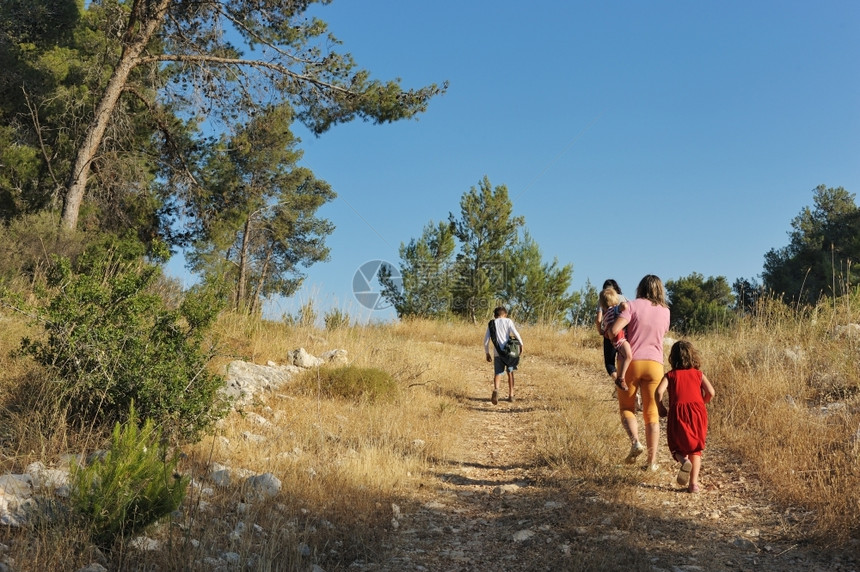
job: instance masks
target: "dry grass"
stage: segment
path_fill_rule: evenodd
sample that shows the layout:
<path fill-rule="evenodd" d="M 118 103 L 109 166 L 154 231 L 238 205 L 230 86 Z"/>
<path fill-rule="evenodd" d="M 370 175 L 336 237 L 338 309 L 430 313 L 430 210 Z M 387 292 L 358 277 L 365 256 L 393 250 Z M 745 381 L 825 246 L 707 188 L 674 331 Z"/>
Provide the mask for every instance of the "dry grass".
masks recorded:
<path fill-rule="evenodd" d="M 446 457 L 464 419 L 458 403 L 466 380 L 451 370 L 445 358 L 451 345 L 420 337 L 409 341 L 400 326 L 341 327 L 329 332 L 227 317 L 221 327 L 239 342 L 228 354 L 247 356 L 260 364 L 270 360 L 283 364 L 289 351 L 301 346 L 316 355 L 333 348 L 347 349 L 352 367 L 383 369 L 394 378 L 397 388 L 393 400 L 379 400 L 328 398 L 314 389 L 317 372 L 311 371 L 295 384 L 252 409 L 273 423 L 263 428 L 241 415 L 233 415 L 220 426 L 218 434 L 189 449 L 189 462 L 201 472 L 212 461 L 258 473 L 271 472 L 282 480 L 285 493 L 269 514 L 257 514 L 255 522 L 268 531 L 280 519 L 291 521 L 292 538 L 285 541 L 294 548 L 305 542 L 319 561 L 336 568 L 373 555 L 390 526 L 392 503 L 401 503 L 424 484 L 429 459 Z M 264 436 L 267 441 L 258 444 L 243 437 L 247 432 Z M 282 568 L 282 554 L 273 554 L 271 562 Z M 237 502 L 241 492 L 225 502 L 225 510 Z M 249 552 L 259 556 L 262 546 L 247 548 Z M 203 528 L 197 534 L 209 535 Z"/>
<path fill-rule="evenodd" d="M 822 539 L 838 543 L 860 530 L 860 474 L 857 463 L 860 456 L 860 375 L 856 367 L 860 359 L 860 339 L 835 335 L 838 327 L 856 321 L 859 315 L 857 300 L 843 299 L 835 306 L 821 305 L 812 311 L 793 312 L 775 303 L 766 304 L 758 314 L 750 316 L 732 331 L 695 340 L 706 357 L 705 370 L 716 385 L 719 399 L 714 401 L 711 417 L 713 430 L 721 440 L 739 452 L 769 486 L 774 498 L 781 503 L 806 507 Z"/>
<path fill-rule="evenodd" d="M 0 379 L 0 471 L 7 472 L 21 469 L 29 463 L 45 456 L 56 456 L 67 450 L 69 435 L 61 422 L 58 426 L 58 413 L 45 405 L 46 383 L 39 369 L 28 360 L 18 358 L 15 353 L 24 337 L 33 335 L 33 329 L 28 326 L 25 318 L 19 314 L 9 313 L 0 316 L 0 349 L 0 371 L 2 375 Z"/>
<path fill-rule="evenodd" d="M 241 525 L 252 531 L 231 542 L 229 547 L 260 570 L 306 567 L 308 551 L 324 567 L 338 568 L 372 556 L 389 534 L 392 503 L 408 503 L 421 488 L 432 484 L 431 461 L 448 458 L 466 420 L 468 361 L 482 360 L 482 325 L 423 321 L 321 330 L 226 315 L 215 332 L 222 349 L 216 368 L 234 359 L 284 363 L 288 352 L 301 346 L 316 355 L 333 348 L 347 349 L 352 366 L 384 369 L 398 384 L 393 401 L 328 399 L 312 391 L 292 391 L 289 386 L 225 420 L 214 434 L 187 448 L 183 469 L 194 476 L 184 516 L 155 534 L 167 543 L 158 563 L 123 544 L 111 558 L 129 568 L 145 562 L 168 569 L 206 569 L 204 558 Z M 711 407 L 711 436 L 730 447 L 765 480 L 777 503 L 804 506 L 827 542 L 840 542 L 860 529 L 860 475 L 856 466 L 860 449 L 860 378 L 855 367 L 860 359 L 860 340 L 834 337 L 834 327 L 851 322 L 859 307 L 856 300 L 799 314 L 774 303 L 727 331 L 693 339 L 705 358 L 704 368 L 719 394 Z M 602 371 L 600 341 L 591 329 L 561 331 L 551 326 L 522 327 L 528 359 L 537 361 L 548 381 L 550 405 L 538 414 L 540 428 L 533 455 L 577 487 L 616 486 L 621 495 L 634 477 L 616 468 L 618 442 L 623 442 L 616 414 L 597 404 L 607 396 L 593 394 L 593 373 Z M 0 359 L 5 374 L 0 389 L 3 400 L 3 457 L 0 469 L 11 473 L 38 459 L 51 463 L 78 441 L 65 430 L 50 431 L 48 421 L 31 425 L 32 403 L 20 403 L 22 380 L 34 381 L 32 366 L 5 353 Z M 67 568 L 87 564 L 86 556 L 75 557 L 81 547 L 53 541 L 55 534 L 44 533 L 27 542 L 16 542 L 8 530 L 0 536 L 22 569 Z M 283 481 L 282 493 L 272 501 L 250 504 L 239 484 L 216 489 L 206 479 L 211 462 L 256 473 L 271 472 Z M 27 328 L 15 318 L 6 317 L 0 341 L 7 348 L 15 347 Z M 251 411 L 267 419 L 271 425 L 258 425 Z"/>

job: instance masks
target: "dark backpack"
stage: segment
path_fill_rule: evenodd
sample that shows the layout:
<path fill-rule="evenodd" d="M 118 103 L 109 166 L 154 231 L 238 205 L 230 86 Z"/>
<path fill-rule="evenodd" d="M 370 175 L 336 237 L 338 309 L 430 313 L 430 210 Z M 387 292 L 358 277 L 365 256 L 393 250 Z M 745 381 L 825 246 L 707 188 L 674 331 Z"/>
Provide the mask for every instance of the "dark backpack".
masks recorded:
<path fill-rule="evenodd" d="M 503 348 L 504 352 L 511 358 L 517 358 L 520 356 L 521 348 L 522 347 L 521 343 L 515 336 L 511 336 L 505 344 Z"/>
<path fill-rule="evenodd" d="M 502 348 L 499 344 L 495 326 L 495 320 L 490 320 L 488 324 L 491 339 L 501 360 L 506 366 L 513 367 L 517 366 L 520 358 L 521 347 L 521 343 L 515 336 L 511 336 Z"/>

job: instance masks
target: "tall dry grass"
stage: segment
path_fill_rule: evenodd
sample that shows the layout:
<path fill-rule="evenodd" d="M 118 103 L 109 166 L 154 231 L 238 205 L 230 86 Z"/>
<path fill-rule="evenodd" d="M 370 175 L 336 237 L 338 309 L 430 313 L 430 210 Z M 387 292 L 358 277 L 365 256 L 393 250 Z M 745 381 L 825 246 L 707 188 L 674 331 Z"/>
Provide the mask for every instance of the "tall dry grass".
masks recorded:
<path fill-rule="evenodd" d="M 288 352 L 301 346 L 315 356 L 334 348 L 346 349 L 352 367 L 384 369 L 398 385 L 393 399 L 379 400 L 332 398 L 314 389 L 318 372 L 312 369 L 280 391 L 248 409 L 272 422 L 264 427 L 256 424 L 252 415 L 235 414 L 222 423 L 217 433 L 189 449 L 189 467 L 203 474 L 212 461 L 257 473 L 270 472 L 282 480 L 285 493 L 267 510 L 254 514 L 254 522 L 267 531 L 286 519 L 291 536 L 283 541 L 292 547 L 306 546 L 315 561 L 336 568 L 374 556 L 391 528 L 393 505 L 406 503 L 420 488 L 430 485 L 427 468 L 432 460 L 447 457 L 465 418 L 461 399 L 468 380 L 463 372 L 449 365 L 459 359 L 455 345 L 442 334 L 440 341 L 423 332 L 437 327 L 429 322 L 419 325 L 377 325 L 320 330 L 309 326 L 298 327 L 226 315 L 219 325 L 219 336 L 227 343 L 221 362 L 240 357 L 259 363 L 285 363 Z M 268 555 L 261 545 L 246 547 L 246 554 L 264 568 L 283 569 L 283 553 Z M 241 489 L 220 492 L 222 510 L 235 513 L 231 508 L 241 500 Z M 196 533 L 204 538 L 223 531 L 209 531 L 203 519 Z M 244 437 L 250 433 L 266 437 L 260 444 Z M 297 568 L 303 564 L 295 553 Z"/>
<path fill-rule="evenodd" d="M 436 482 L 430 468 L 435 461 L 449 458 L 469 416 L 470 384 L 478 374 L 489 383 L 489 372 L 474 365 L 482 360 L 483 325 L 421 320 L 324 330 L 226 314 L 213 333 L 221 351 L 213 367 L 222 368 L 232 359 L 284 363 L 289 352 L 301 346 L 314 355 L 336 348 L 346 349 L 352 366 L 384 369 L 398 384 L 392 401 L 330 398 L 312 390 L 314 372 L 230 416 L 201 442 L 185 447 L 186 458 L 180 468 L 194 478 L 182 515 L 151 533 L 165 543 L 157 555 L 134 550 L 124 541 L 110 557 L 112 565 L 130 568 L 146 565 L 170 569 L 206 569 L 206 558 L 221 549 L 238 553 L 244 562 L 260 570 L 305 569 L 311 561 L 335 569 L 379 555 L 392 528 L 393 505 L 413 503 Z M 771 301 L 727 330 L 691 339 L 705 356 L 704 369 L 719 393 L 711 408 L 711 436 L 733 450 L 767 485 L 776 503 L 802 507 L 828 542 L 838 542 L 859 531 L 860 475 L 856 466 L 860 452 L 860 381 L 856 368 L 860 354 L 860 339 L 835 336 L 836 326 L 851 323 L 860 313 L 858 299 L 848 299 L 811 310 L 796 310 Z M 600 340 L 592 329 L 561 330 L 553 326 L 522 326 L 529 372 L 540 375 L 543 406 L 535 412 L 537 427 L 533 458 L 575 487 L 607 488 L 623 496 L 639 478 L 633 471 L 618 471 L 619 444 L 624 442 L 616 410 L 607 404 L 610 385 L 602 371 Z M 3 454 L 0 470 L 15 473 L 34 460 L 53 464 L 63 452 L 73 452 L 79 437 L 48 421 L 32 425 L 24 413 L 33 406 L 21 402 L 23 382 L 38 384 L 38 375 L 28 363 L 4 353 L 0 356 Z M 78 541 L 55 542 L 55 534 L 44 532 L 22 543 L 7 530 L 0 535 L 21 569 L 72 568 L 89 563 Z M 255 474 L 271 472 L 283 482 L 282 494 L 270 501 L 254 502 L 237 480 L 229 486 L 215 487 L 207 478 L 213 462 Z M 16 317 L 6 316 L 0 339 L 5 348 L 15 347 L 28 328 Z M 629 520 L 633 527 L 636 502 L 631 498 Z M 258 415 L 270 422 L 261 426 Z"/>
<path fill-rule="evenodd" d="M 711 419 L 714 433 L 741 455 L 744 463 L 761 476 L 775 500 L 788 506 L 803 506 L 822 539 L 839 543 L 860 530 L 860 417 L 860 338 L 841 329 L 860 320 L 860 300 L 856 295 L 810 308 L 790 308 L 772 300 L 764 301 L 755 313 L 746 317 L 730 330 L 695 339 L 705 358 L 705 371 L 716 386 L 719 398 L 713 402 Z"/>

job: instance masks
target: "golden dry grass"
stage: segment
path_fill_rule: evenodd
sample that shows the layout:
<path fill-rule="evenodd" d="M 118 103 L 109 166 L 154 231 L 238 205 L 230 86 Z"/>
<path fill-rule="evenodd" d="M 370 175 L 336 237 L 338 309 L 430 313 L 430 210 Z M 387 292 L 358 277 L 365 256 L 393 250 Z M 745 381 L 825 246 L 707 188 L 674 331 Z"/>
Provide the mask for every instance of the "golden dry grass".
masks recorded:
<path fill-rule="evenodd" d="M 316 355 L 333 348 L 347 349 L 351 365 L 384 369 L 398 382 L 393 403 L 328 399 L 312 391 L 292 391 L 288 386 L 243 411 L 230 414 L 213 434 L 188 447 L 182 468 L 195 478 L 182 519 L 158 533 L 167 543 L 160 564 L 169 569 L 199 568 L 201 546 L 215 546 L 241 522 L 254 522 L 268 532 L 265 539 L 246 534 L 231 549 L 255 561 L 257 569 L 289 569 L 302 566 L 302 546 L 333 569 L 376 554 L 388 532 L 392 503 L 402 502 L 433 482 L 428 468 L 434 460 L 447 459 L 460 433 L 466 430 L 469 372 L 482 357 L 483 325 L 421 320 L 334 329 L 330 332 L 225 314 L 214 333 L 222 350 L 214 366 L 220 368 L 233 359 L 285 363 L 288 352 L 300 346 Z M 711 405 L 711 440 L 719 440 L 764 480 L 776 504 L 804 507 L 827 543 L 837 543 L 860 531 L 860 434 L 860 379 L 855 365 L 860 361 L 860 340 L 834 336 L 835 326 L 849 323 L 858 313 L 856 299 L 799 313 L 772 302 L 727 331 L 691 338 L 706 359 L 703 368 L 716 387 L 717 397 Z M 607 400 L 589 385 L 603 366 L 599 340 L 592 329 L 561 330 L 550 326 L 522 326 L 526 354 L 547 382 L 549 406 L 539 412 L 534 457 L 576 485 L 615 487 L 622 498 L 634 476 L 616 469 L 621 429 L 613 412 L 597 403 Z M 22 379 L 32 379 L 32 366 L 7 354 L 0 357 L 5 373 L 0 389 L 4 405 L 4 426 L 2 472 L 14 472 L 36 459 L 51 463 L 77 441 L 64 430 L 25 429 L 27 403 L 16 403 Z M 243 507 L 246 495 L 239 484 L 206 494 L 208 467 L 214 462 L 255 473 L 273 472 L 284 484 L 277 500 Z M 39 542 L 14 545 L 17 562 L 86 564 L 85 557 L 72 558 L 68 544 Z M 0 339 L 6 348 L 15 347 L 27 328 L 16 318 L 8 316 Z M 131 567 L 140 556 L 121 547 L 116 557 Z M 271 425 L 258 425 L 251 411 L 265 417 Z"/>
<path fill-rule="evenodd" d="M 707 336 L 694 340 L 706 358 L 705 371 L 716 384 L 719 399 L 714 401 L 711 415 L 713 431 L 730 446 L 763 478 L 777 502 L 807 507 L 822 538 L 834 542 L 842 541 L 860 528 L 860 391 L 860 338 L 836 335 L 838 328 L 857 320 L 857 301 L 845 299 L 834 306 L 821 305 L 814 310 L 795 313 L 775 303 L 767 304 L 755 315 L 748 317 L 731 331 Z"/>

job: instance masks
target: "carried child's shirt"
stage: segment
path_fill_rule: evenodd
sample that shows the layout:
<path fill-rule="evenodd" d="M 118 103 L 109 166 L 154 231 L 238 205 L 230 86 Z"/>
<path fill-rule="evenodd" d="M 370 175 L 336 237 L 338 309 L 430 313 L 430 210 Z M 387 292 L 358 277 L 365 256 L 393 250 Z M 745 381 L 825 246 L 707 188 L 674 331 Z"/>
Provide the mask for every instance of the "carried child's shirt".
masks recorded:
<path fill-rule="evenodd" d="M 607 308 L 603 313 L 603 317 L 601 326 L 604 332 L 616 321 L 621 312 L 620 305 L 621 304 Z M 626 340 L 626 334 L 624 328 L 618 332 L 618 334 L 613 338 L 612 342 L 617 350 Z"/>

